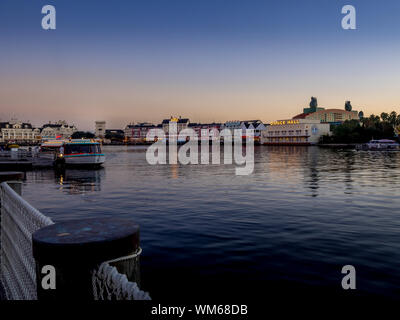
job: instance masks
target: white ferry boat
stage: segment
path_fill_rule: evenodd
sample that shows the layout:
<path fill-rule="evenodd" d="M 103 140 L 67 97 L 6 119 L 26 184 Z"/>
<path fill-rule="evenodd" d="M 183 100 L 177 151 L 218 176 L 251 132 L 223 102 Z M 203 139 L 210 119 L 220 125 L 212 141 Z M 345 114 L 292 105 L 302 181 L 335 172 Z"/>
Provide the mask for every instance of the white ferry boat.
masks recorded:
<path fill-rule="evenodd" d="M 372 140 L 365 144 L 359 145 L 357 147 L 358 150 L 383 150 L 381 151 L 390 150 L 400 150 L 400 144 L 393 140 L 386 139 L 382 139 L 380 140 Z"/>
<path fill-rule="evenodd" d="M 63 146 L 64 148 L 64 154 L 59 156 L 63 157 L 66 165 L 74 165 L 78 166 L 81 165 L 98 166 L 102 165 L 105 161 L 105 156 L 102 152 L 100 143 L 93 140 L 75 139 L 77 140 L 66 140 Z"/>
<path fill-rule="evenodd" d="M 35 160 L 37 166 L 55 166 L 59 167 L 66 166 L 94 166 L 94 167 L 102 165 L 105 161 L 105 156 L 102 152 L 100 143 L 94 140 L 74 139 L 69 140 L 54 140 L 43 142 Z"/>

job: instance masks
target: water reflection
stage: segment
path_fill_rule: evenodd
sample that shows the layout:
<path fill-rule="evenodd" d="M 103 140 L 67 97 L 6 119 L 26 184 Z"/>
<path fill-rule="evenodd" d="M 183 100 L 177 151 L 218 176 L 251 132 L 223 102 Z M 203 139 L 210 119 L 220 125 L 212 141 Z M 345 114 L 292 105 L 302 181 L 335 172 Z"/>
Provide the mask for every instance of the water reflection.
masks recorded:
<path fill-rule="evenodd" d="M 313 197 L 317 197 L 318 195 L 319 184 L 318 183 L 320 178 L 319 173 L 319 161 L 320 161 L 318 149 L 316 148 L 307 148 L 308 157 L 308 161 L 305 174 L 306 174 L 305 179 L 304 179 L 308 185 L 308 187 L 311 191 L 311 196 Z"/>
<path fill-rule="evenodd" d="M 54 181 L 57 190 L 72 194 L 78 194 L 101 191 L 101 181 L 105 176 L 105 168 L 98 168 L 96 169 L 85 170 L 79 169 L 74 169 L 54 170 L 52 169 L 40 170 L 29 172 L 29 181 L 42 183 L 45 181 Z"/>
<path fill-rule="evenodd" d="M 79 194 L 84 193 L 101 191 L 101 180 L 104 176 L 105 172 L 104 168 L 99 168 L 90 170 L 68 169 L 63 172 L 56 172 L 56 178 L 60 185 L 60 189 L 67 192 L 71 194 Z"/>
<path fill-rule="evenodd" d="M 219 280 L 235 284 L 236 288 L 233 292 L 246 292 L 244 282 L 266 287 L 283 279 L 291 279 L 296 282 L 340 289 L 340 266 L 351 264 L 357 266 L 357 280 L 364 285 L 357 290 L 393 296 L 400 286 L 400 275 L 397 271 L 400 258 L 400 220 L 397 215 L 400 210 L 399 188 L 400 184 L 400 152 L 362 152 L 290 146 L 255 147 L 255 172 L 249 176 L 235 176 L 235 165 L 149 165 L 146 160 L 146 147 L 105 147 L 107 161 L 103 170 L 68 170 L 57 174 L 53 170 L 28 172 L 24 188 L 24 197 L 41 211 L 58 221 L 74 218 L 95 217 L 107 215 L 134 218 L 142 227 L 141 241 L 146 257 L 143 261 L 144 287 L 155 296 L 164 297 L 170 294 L 168 279 L 173 279 L 176 290 L 190 296 L 193 292 L 193 279 L 198 279 L 210 292 L 223 287 L 210 280 L 210 272 Z M 173 277 L 165 277 L 166 270 L 173 273 Z M 191 290 L 185 290 L 185 284 L 190 284 Z M 197 276 L 188 276 L 188 270 Z"/>
<path fill-rule="evenodd" d="M 347 194 L 351 195 L 352 193 L 353 186 L 352 185 L 354 181 L 353 182 L 352 175 L 352 171 L 354 170 L 354 166 L 355 162 L 354 155 L 352 151 L 349 151 L 344 153 L 345 164 L 344 167 L 345 177 L 344 181 L 345 185 L 345 189 L 344 193 Z"/>

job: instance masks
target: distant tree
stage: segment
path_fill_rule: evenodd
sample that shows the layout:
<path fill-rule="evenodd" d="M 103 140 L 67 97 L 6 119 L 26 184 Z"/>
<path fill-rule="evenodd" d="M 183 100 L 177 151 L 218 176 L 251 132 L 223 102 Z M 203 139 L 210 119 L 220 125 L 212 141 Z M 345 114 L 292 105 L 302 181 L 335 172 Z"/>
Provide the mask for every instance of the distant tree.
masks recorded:
<path fill-rule="evenodd" d="M 92 133 L 91 132 L 77 131 L 78 132 L 74 132 L 71 136 L 72 139 L 91 139 L 95 137 L 96 136 Z"/>
<path fill-rule="evenodd" d="M 384 121 L 388 121 L 389 117 L 389 114 L 385 112 L 382 112 L 380 116 L 383 122 Z"/>
<path fill-rule="evenodd" d="M 372 115 L 367 118 L 363 118 L 359 121 L 355 120 L 348 120 L 339 125 L 333 127 L 332 134 L 329 138 L 325 136 L 323 142 L 342 143 L 362 143 L 367 142 L 372 139 L 385 139 L 383 138 L 393 139 L 395 136 L 395 131 L 393 125 L 388 121 L 381 121 L 380 116 Z M 397 120 L 397 113 L 396 118 Z"/>
<path fill-rule="evenodd" d="M 394 127 L 396 126 L 397 117 L 397 113 L 394 111 L 392 111 L 389 116 L 388 119 L 389 123 Z"/>
<path fill-rule="evenodd" d="M 105 136 L 105 138 L 111 140 L 111 141 L 115 141 L 122 142 L 124 139 L 124 135 L 119 133 L 109 132 L 107 132 Z"/>

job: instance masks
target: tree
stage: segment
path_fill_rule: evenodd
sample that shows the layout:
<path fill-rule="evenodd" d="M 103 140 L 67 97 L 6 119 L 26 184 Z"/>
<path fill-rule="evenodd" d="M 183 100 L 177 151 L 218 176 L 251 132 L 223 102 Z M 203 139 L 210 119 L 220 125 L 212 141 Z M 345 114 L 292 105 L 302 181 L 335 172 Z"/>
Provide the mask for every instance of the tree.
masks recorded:
<path fill-rule="evenodd" d="M 385 112 L 382 112 L 380 118 L 381 116 L 382 121 L 388 121 L 389 118 L 389 114 Z"/>
<path fill-rule="evenodd" d="M 395 111 L 392 111 L 389 116 L 388 118 L 388 122 L 394 127 L 396 126 L 397 114 Z"/>
<path fill-rule="evenodd" d="M 71 137 L 73 139 L 91 139 L 95 137 L 96 136 L 92 133 L 91 132 L 77 131 L 78 132 L 74 132 Z"/>
<path fill-rule="evenodd" d="M 354 120 L 348 120 L 337 126 L 333 127 L 332 131 L 332 135 L 328 138 L 324 136 L 324 142 L 343 143 L 362 143 L 367 142 L 372 139 L 385 139 L 383 138 L 392 139 L 395 137 L 395 129 L 392 124 L 388 121 L 381 121 L 381 117 L 372 114 L 370 117 L 360 119 L 360 121 Z M 396 122 L 397 120 L 397 113 L 396 115 Z"/>
<path fill-rule="evenodd" d="M 105 138 L 110 140 L 113 141 L 122 142 L 124 139 L 124 135 L 120 133 L 112 132 L 107 132 L 105 136 Z"/>

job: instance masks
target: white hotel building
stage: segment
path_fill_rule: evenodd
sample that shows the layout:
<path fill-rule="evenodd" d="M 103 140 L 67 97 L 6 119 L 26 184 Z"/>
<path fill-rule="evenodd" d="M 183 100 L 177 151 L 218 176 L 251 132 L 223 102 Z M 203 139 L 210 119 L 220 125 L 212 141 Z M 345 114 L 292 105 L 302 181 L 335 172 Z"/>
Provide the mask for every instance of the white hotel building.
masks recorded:
<path fill-rule="evenodd" d="M 310 145 L 318 143 L 321 136 L 330 134 L 330 123 L 323 123 L 319 120 L 305 119 L 291 119 L 289 120 L 281 120 L 273 122 L 270 125 L 266 126 L 266 130 L 262 131 L 261 138 L 261 144 L 278 145 Z"/>
<path fill-rule="evenodd" d="M 29 123 L 25 123 L 14 119 L 7 122 L 0 122 L 0 142 L 2 143 L 11 141 L 14 142 L 35 142 L 39 140 L 40 134 L 40 129 L 31 127 L 33 126 Z"/>

